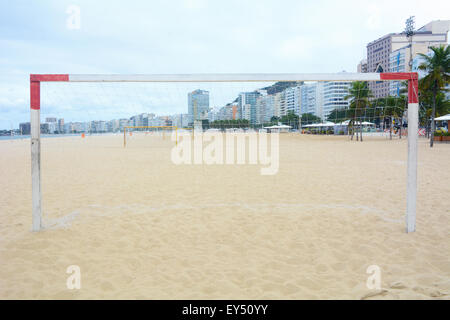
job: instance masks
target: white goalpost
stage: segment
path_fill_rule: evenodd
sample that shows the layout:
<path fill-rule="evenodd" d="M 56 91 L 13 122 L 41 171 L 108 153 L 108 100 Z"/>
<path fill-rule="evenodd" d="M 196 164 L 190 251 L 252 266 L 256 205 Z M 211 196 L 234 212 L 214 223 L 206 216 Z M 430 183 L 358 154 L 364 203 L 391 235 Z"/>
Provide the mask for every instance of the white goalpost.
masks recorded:
<path fill-rule="evenodd" d="M 418 125 L 419 120 L 418 115 L 418 73 L 341 73 L 319 74 L 285 73 L 273 73 L 271 74 L 164 74 L 142 75 L 110 75 L 52 74 L 30 75 L 30 99 L 31 121 L 31 165 L 32 187 L 32 231 L 42 231 L 42 201 L 41 178 L 41 151 L 40 128 L 41 86 L 41 82 L 95 82 L 99 83 L 142 82 L 167 83 L 172 82 L 196 83 L 209 82 L 270 82 L 315 81 L 345 82 L 358 81 L 370 82 L 387 81 L 408 81 L 408 139 L 407 174 L 406 233 L 414 232 L 416 227 L 417 176 L 417 161 Z"/>

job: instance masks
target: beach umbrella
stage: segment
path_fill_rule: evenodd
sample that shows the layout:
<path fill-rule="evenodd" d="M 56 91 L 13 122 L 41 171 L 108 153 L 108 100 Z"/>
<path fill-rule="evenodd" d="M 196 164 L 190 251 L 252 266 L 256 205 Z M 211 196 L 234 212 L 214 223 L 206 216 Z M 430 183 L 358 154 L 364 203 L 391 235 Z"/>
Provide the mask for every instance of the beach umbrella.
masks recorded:
<path fill-rule="evenodd" d="M 445 115 L 440 117 L 438 117 L 433 120 L 438 121 L 450 121 L 450 114 Z"/>

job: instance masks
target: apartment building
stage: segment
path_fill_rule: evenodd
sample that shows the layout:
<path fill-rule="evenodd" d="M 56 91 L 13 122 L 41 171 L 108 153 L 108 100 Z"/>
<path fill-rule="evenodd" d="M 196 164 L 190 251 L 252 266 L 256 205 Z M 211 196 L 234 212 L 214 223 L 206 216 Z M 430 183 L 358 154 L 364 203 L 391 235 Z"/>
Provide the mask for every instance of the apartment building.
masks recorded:
<path fill-rule="evenodd" d="M 390 72 L 390 64 L 393 63 L 391 54 L 402 48 L 407 47 L 410 43 L 410 39 L 407 37 L 405 31 L 401 33 L 391 33 L 371 42 L 367 46 L 367 72 L 378 72 L 376 73 Z M 420 28 L 415 32 L 411 39 L 412 49 L 418 52 L 431 46 L 447 45 L 448 39 L 448 33 L 450 25 L 450 20 L 437 20 L 431 22 Z M 376 98 L 385 97 L 389 95 L 390 91 L 389 82 L 378 81 L 380 82 L 370 82 L 369 87 Z M 410 64 L 405 63 L 405 72 L 411 71 Z"/>

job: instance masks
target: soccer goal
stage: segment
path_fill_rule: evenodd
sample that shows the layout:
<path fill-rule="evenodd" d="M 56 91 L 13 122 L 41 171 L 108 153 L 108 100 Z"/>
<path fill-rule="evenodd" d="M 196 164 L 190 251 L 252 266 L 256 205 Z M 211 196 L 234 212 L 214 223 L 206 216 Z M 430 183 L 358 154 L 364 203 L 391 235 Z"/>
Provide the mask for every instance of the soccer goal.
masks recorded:
<path fill-rule="evenodd" d="M 272 132 L 289 128 L 299 134 L 337 134 L 348 135 L 349 139 L 362 137 L 363 131 L 372 134 L 382 133 L 387 136 L 396 134 L 395 118 L 402 119 L 407 112 L 407 121 L 399 125 L 407 134 L 407 158 L 406 203 L 406 232 L 414 232 L 416 227 L 417 169 L 417 155 L 419 112 L 418 101 L 418 73 L 352 73 L 318 74 L 282 73 L 284 74 L 168 74 L 146 75 L 110 75 L 52 74 L 30 75 L 31 143 L 32 209 L 32 231 L 42 231 L 41 146 L 41 98 L 47 84 L 56 83 L 69 86 L 83 83 L 100 85 L 117 84 L 127 84 L 131 86 L 142 84 L 195 84 L 196 88 L 190 89 L 189 96 L 207 94 L 199 90 L 200 84 L 227 84 L 240 85 L 246 83 L 259 84 L 276 83 L 267 90 L 259 90 L 264 98 L 256 99 L 254 95 L 239 95 L 238 99 L 227 105 L 217 119 L 207 119 L 207 115 L 202 114 L 200 98 L 195 99 L 192 112 L 194 118 L 208 123 L 207 130 L 238 131 L 247 130 Z M 336 83 L 363 83 L 376 86 L 387 82 L 396 84 L 404 82 L 407 92 L 404 108 L 399 101 L 377 100 L 368 94 L 367 86 L 363 85 L 344 107 L 335 102 L 333 110 L 325 110 L 327 106 L 326 101 L 319 105 L 321 118 L 313 115 L 307 102 L 295 102 L 295 90 L 284 85 L 290 83 L 302 84 L 304 91 L 334 90 L 339 93 L 341 89 L 338 84 L 335 88 L 323 88 L 309 87 L 311 83 L 331 84 Z M 120 125 L 115 133 L 120 141 L 120 134 L 123 129 L 123 146 L 127 145 L 127 133 L 131 130 L 172 130 L 179 136 L 179 130 L 193 131 L 195 121 L 188 119 L 189 125 L 183 126 L 140 126 Z M 295 113 L 300 116 L 300 120 L 291 120 L 289 116 Z M 128 95 L 146 98 L 140 92 Z M 187 92 L 182 90 L 183 102 L 186 102 Z M 103 133 L 103 126 L 101 122 L 96 130 Z M 299 108 L 288 109 L 294 101 Z M 100 97 L 93 88 L 93 97 Z M 84 98 L 82 93 L 76 97 L 80 100 Z M 365 107 L 370 103 L 374 106 L 370 108 Z M 63 100 L 66 95 L 59 93 Z M 161 99 L 172 96 L 168 94 Z M 399 138 L 403 135 L 400 129 Z M 351 88 L 348 95 L 352 94 Z M 265 114 L 259 111 L 265 110 Z M 53 91 L 58 92 L 59 88 Z"/>

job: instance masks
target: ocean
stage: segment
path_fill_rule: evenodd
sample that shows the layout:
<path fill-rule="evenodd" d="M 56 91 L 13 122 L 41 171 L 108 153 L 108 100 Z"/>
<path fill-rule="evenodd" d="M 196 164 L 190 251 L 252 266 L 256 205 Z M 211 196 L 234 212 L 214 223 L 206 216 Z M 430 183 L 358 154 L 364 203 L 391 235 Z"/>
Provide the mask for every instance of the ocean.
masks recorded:
<path fill-rule="evenodd" d="M 57 138 L 66 137 L 77 136 L 81 136 L 80 132 L 76 134 L 41 134 L 41 138 Z M 31 136 L 29 135 L 16 135 L 14 136 L 0 136 L 0 141 L 5 140 L 15 140 L 26 139 L 30 139 Z M 106 133 L 102 134 L 91 134 L 94 135 L 104 135 L 113 134 L 111 133 Z"/>

